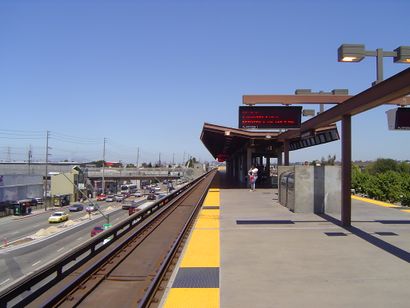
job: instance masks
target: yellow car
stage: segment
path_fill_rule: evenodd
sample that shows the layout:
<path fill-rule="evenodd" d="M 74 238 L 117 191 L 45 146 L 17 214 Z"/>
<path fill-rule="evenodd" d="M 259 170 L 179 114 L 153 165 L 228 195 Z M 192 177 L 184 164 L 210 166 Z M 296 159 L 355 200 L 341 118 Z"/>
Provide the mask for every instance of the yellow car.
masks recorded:
<path fill-rule="evenodd" d="M 48 222 L 52 223 L 57 222 L 67 221 L 69 219 L 69 215 L 62 211 L 57 211 L 59 212 L 55 212 L 49 217 Z"/>

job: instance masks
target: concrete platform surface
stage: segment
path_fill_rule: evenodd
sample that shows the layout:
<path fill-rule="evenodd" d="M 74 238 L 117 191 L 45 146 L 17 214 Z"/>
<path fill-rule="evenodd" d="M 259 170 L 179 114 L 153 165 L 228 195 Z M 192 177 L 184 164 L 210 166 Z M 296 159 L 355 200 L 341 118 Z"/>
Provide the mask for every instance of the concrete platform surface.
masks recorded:
<path fill-rule="evenodd" d="M 296 214 L 289 211 L 278 203 L 275 189 L 258 189 L 254 192 L 244 189 L 220 189 L 220 247 L 221 251 L 220 278 L 220 307 L 227 307 L 360 307 L 410 307 L 410 293 L 408 289 L 410 285 L 410 214 L 399 209 L 381 207 L 352 199 L 352 228 L 346 229 L 339 226 L 340 214 L 328 214 L 319 216 L 314 214 Z"/>

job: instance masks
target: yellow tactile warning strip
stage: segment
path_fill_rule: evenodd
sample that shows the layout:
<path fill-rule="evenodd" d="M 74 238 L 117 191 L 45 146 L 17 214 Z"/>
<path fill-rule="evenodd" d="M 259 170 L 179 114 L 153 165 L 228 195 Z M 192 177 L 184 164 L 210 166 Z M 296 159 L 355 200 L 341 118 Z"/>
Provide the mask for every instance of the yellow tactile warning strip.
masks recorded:
<path fill-rule="evenodd" d="M 179 268 L 172 286 L 164 302 L 164 307 L 168 308 L 181 307 L 194 307 L 219 308 L 219 278 L 220 256 L 220 227 L 219 223 L 220 209 L 220 193 L 219 189 L 211 188 L 208 192 L 192 231 L 187 247 L 184 252 Z"/>
<path fill-rule="evenodd" d="M 380 201 L 367 198 L 355 196 L 356 195 L 352 195 L 352 199 L 354 199 L 370 203 L 380 206 L 392 208 L 400 208 L 402 207 L 389 203 Z M 400 211 L 408 213 L 410 213 L 410 209 L 403 209 L 405 210 L 400 210 Z"/>
<path fill-rule="evenodd" d="M 352 199 L 356 199 L 357 200 L 374 204 L 380 206 L 394 208 L 399 208 L 401 207 L 390 203 L 380 201 L 367 198 L 357 196 L 353 195 L 352 194 Z"/>
<path fill-rule="evenodd" d="M 207 206 L 208 207 L 212 206 L 219 207 L 220 203 L 220 190 L 215 188 L 211 188 L 213 189 L 209 189 L 209 190 L 203 204 L 203 206 Z"/>
<path fill-rule="evenodd" d="M 198 308 L 202 308 L 219 307 L 219 288 L 172 288 L 169 293 L 167 300 L 164 307 L 176 307 L 180 308 L 184 307 L 191 308 L 193 307 Z"/>

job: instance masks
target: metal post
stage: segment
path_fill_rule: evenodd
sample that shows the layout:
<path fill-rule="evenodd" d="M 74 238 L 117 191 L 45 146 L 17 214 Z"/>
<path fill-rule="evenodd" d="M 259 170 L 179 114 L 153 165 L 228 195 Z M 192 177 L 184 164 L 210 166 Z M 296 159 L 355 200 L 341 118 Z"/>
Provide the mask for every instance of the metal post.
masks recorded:
<path fill-rule="evenodd" d="M 48 194 L 47 196 L 48 182 L 48 160 L 49 152 L 48 154 L 49 146 L 48 147 L 49 139 L 49 131 L 46 131 L 46 152 L 45 171 L 45 178 L 44 197 L 43 201 L 44 203 L 45 211 L 47 211 L 47 205 L 48 199 L 47 201 Z"/>
<path fill-rule="evenodd" d="M 105 150 L 106 138 L 104 138 L 103 151 L 103 158 L 102 175 L 102 194 L 106 193 L 105 192 L 105 180 L 104 176 L 105 168 Z"/>
<path fill-rule="evenodd" d="M 289 166 L 289 142 L 290 141 L 286 140 L 284 142 L 284 164 L 285 166 Z"/>
<path fill-rule="evenodd" d="M 376 50 L 377 71 L 377 79 L 375 83 L 376 84 L 381 83 L 379 82 L 383 81 L 383 49 L 379 48 L 377 49 Z"/>
<path fill-rule="evenodd" d="M 342 183 L 341 192 L 342 196 L 341 213 L 341 219 L 343 227 L 347 227 L 351 226 L 351 115 L 343 115 L 342 120 Z"/>
<path fill-rule="evenodd" d="M 31 175 L 31 164 L 32 154 L 32 150 L 31 145 L 29 145 L 28 158 L 28 175 Z"/>
<path fill-rule="evenodd" d="M 277 164 L 278 166 L 282 166 L 283 164 L 283 160 L 282 153 L 280 150 L 277 156 Z"/>
<path fill-rule="evenodd" d="M 107 223 L 109 223 L 109 214 L 106 215 L 101 211 L 99 206 L 94 204 L 82 190 L 80 189 L 79 188 L 71 179 L 67 177 L 67 176 L 63 171 L 62 175 L 72 184 L 74 188 L 76 188 L 79 193 L 83 195 L 83 196 L 92 206 L 96 207 L 96 208 L 101 215 L 106 219 Z M 88 214 L 91 215 L 91 212 Z"/>

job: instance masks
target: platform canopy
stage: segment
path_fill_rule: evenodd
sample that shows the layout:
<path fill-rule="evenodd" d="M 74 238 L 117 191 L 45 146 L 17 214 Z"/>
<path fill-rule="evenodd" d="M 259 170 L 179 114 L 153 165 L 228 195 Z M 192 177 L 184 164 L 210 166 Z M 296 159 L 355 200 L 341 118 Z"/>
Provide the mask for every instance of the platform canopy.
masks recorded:
<path fill-rule="evenodd" d="M 283 151 L 283 140 L 279 140 L 280 132 L 264 131 L 251 131 L 243 129 L 227 127 L 208 123 L 204 123 L 200 139 L 214 158 L 222 161 L 228 159 L 235 153 L 248 147 L 257 148 L 259 152 L 269 153 L 273 155 L 279 152 Z M 337 140 L 340 138 L 335 124 L 334 124 L 307 132 L 301 135 L 299 129 L 294 138 L 288 140 L 290 151 L 312 146 Z"/>

